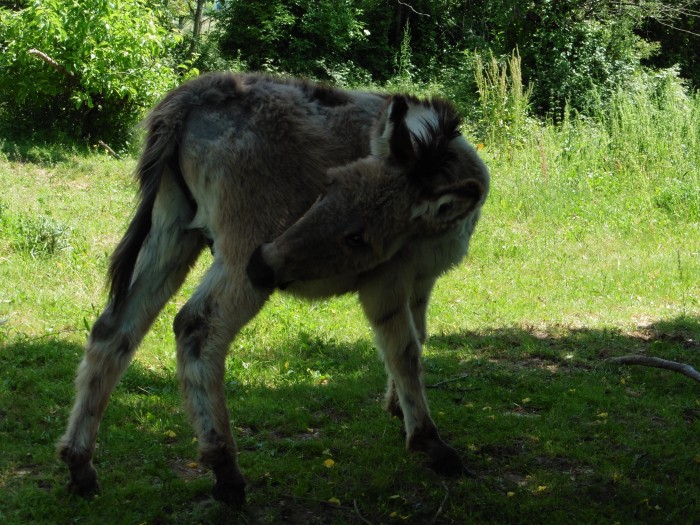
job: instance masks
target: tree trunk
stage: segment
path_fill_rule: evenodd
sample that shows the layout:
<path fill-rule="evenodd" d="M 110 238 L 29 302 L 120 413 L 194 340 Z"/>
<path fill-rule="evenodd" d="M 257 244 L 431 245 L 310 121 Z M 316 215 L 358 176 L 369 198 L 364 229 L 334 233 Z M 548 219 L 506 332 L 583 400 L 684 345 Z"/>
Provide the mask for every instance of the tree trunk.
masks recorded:
<path fill-rule="evenodd" d="M 205 0 L 197 0 L 196 8 L 194 16 L 192 37 L 192 41 L 190 47 L 189 54 L 192 58 L 197 49 L 201 32 L 202 22 L 203 9 Z"/>
<path fill-rule="evenodd" d="M 399 0 L 396 5 L 396 9 L 390 39 L 390 44 L 392 48 L 398 52 L 401 48 L 401 43 L 403 38 L 404 26 L 407 22 L 408 15 L 407 10 L 407 5 Z"/>

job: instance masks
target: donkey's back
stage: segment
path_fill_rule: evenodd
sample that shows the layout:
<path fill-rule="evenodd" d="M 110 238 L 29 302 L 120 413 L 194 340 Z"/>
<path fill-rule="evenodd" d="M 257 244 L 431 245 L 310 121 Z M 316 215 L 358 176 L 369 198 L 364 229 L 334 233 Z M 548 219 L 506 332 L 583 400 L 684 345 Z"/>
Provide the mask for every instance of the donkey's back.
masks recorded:
<path fill-rule="evenodd" d="M 256 75 L 215 74 L 199 77 L 168 94 L 147 119 L 147 143 L 136 170 L 141 195 L 139 207 L 111 259 L 109 302 L 92 329 L 76 381 L 77 397 L 59 452 L 71 471 L 71 488 L 84 495 L 97 490 L 97 475 L 92 463 L 97 432 L 110 394 L 159 311 L 177 290 L 204 247 L 209 245 L 215 257 L 200 285 L 175 318 L 178 372 L 187 408 L 197 434 L 202 460 L 216 473 L 215 498 L 234 504 L 243 503 L 245 481 L 238 467 L 224 389 L 225 357 L 233 337 L 260 309 L 275 289 L 314 289 L 321 294 L 357 290 L 390 374 L 386 408 L 404 421 L 407 448 L 427 453 L 435 470 L 446 475 L 463 471 L 457 453 L 441 440 L 430 417 L 421 378 L 420 351 L 425 335 L 425 310 L 436 277 L 463 256 L 488 190 L 488 171 L 459 132 L 459 119 L 451 103 L 335 89 L 304 81 Z"/>

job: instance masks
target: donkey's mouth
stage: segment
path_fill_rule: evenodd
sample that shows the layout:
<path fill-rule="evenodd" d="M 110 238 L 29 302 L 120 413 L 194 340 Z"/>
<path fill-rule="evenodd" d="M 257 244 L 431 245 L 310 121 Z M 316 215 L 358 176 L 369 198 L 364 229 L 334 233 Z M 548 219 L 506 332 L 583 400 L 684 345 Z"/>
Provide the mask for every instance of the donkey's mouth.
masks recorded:
<path fill-rule="evenodd" d="M 250 257 L 246 270 L 248 277 L 253 284 L 254 285 L 261 288 L 276 288 L 276 279 L 274 271 L 267 263 L 264 259 L 262 252 L 262 245 L 259 245 Z"/>

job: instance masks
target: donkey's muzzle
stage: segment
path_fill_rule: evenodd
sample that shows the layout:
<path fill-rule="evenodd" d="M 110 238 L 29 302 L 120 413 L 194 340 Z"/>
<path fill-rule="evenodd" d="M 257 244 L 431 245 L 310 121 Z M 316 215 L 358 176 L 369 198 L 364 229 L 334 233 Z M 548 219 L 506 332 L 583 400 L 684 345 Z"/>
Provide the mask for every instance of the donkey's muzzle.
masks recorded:
<path fill-rule="evenodd" d="M 267 263 L 264 259 L 262 251 L 262 245 L 260 245 L 254 251 L 249 260 L 246 270 L 249 280 L 256 286 L 262 288 L 275 288 L 276 284 L 276 280 L 274 271 Z"/>

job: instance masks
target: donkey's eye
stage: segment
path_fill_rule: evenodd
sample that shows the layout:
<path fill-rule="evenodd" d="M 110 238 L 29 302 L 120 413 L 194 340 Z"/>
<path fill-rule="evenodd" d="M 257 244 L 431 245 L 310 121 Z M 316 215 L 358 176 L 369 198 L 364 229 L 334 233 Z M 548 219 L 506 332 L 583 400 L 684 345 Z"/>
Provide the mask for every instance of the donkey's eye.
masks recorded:
<path fill-rule="evenodd" d="M 448 213 L 453 209 L 454 205 L 452 202 L 448 202 L 441 205 L 438 209 L 437 215 L 439 216 L 443 216 Z"/>
<path fill-rule="evenodd" d="M 361 233 L 353 233 L 345 236 L 345 242 L 349 247 L 356 248 L 365 245 L 366 243 Z"/>

